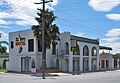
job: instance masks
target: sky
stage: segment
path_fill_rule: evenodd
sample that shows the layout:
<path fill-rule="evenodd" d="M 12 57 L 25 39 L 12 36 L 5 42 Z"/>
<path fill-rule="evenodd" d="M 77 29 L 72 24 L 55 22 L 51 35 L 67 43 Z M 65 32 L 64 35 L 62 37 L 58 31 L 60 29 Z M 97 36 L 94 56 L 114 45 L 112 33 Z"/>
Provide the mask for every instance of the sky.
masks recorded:
<path fill-rule="evenodd" d="M 48 8 L 49 10 L 54 11 L 55 16 L 57 16 L 55 23 L 57 24 L 60 30 L 60 32 L 68 31 L 69 32 L 73 35 L 95 39 L 100 39 L 100 45 L 103 46 L 113 47 L 112 53 L 120 53 L 120 0 L 53 0 L 53 2 L 49 3 L 46 4 L 46 9 Z M 2 37 L 0 40 L 3 40 L 8 41 L 10 32 L 18 31 L 28 29 L 30 29 L 32 25 L 36 25 L 37 23 L 37 22 L 34 18 L 36 17 L 37 9 L 38 8 L 42 8 L 42 6 L 41 4 L 37 5 L 33 3 L 41 2 L 41 0 L 0 0 L 0 33 L 3 33 Z"/>

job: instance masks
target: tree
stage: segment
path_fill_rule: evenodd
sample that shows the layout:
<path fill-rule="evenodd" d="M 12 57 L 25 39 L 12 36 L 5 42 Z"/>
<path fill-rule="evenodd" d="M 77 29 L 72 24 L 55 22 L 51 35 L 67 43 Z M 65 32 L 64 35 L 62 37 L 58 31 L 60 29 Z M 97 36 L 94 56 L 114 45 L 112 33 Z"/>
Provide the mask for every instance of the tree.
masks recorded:
<path fill-rule="evenodd" d="M 8 45 L 8 42 L 4 41 L 0 41 L 0 53 L 7 53 L 7 47 L 6 46 L 2 46 L 2 44 L 4 44 Z M 0 39 L 2 37 L 2 33 L 0 33 Z"/>
<path fill-rule="evenodd" d="M 50 44 L 56 40 L 57 38 L 59 41 L 59 34 L 60 34 L 58 26 L 55 24 L 53 24 L 54 20 L 55 22 L 56 16 L 55 17 L 53 11 L 49 11 L 48 9 L 44 11 L 45 26 L 44 29 L 45 27 L 45 43 L 44 41 L 45 45 L 45 56 L 43 57 L 46 57 L 46 49 L 48 49 L 49 48 L 50 50 Z M 38 23 L 38 25 L 33 25 L 32 28 L 34 35 L 38 40 L 40 40 L 39 44 L 40 42 L 41 44 L 42 38 L 42 22 L 43 10 L 39 9 L 38 10 L 37 17 L 35 19 Z M 46 59 L 45 62 L 46 64 Z"/>

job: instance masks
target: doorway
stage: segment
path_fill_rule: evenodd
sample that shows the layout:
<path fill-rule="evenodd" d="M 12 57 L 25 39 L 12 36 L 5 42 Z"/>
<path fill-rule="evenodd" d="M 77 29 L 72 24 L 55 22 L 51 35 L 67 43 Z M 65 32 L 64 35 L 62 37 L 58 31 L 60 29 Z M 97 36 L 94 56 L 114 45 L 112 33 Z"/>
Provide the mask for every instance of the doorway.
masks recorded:
<path fill-rule="evenodd" d="M 23 71 L 27 72 L 31 71 L 31 57 L 25 56 L 27 57 L 21 57 L 21 71 Z"/>

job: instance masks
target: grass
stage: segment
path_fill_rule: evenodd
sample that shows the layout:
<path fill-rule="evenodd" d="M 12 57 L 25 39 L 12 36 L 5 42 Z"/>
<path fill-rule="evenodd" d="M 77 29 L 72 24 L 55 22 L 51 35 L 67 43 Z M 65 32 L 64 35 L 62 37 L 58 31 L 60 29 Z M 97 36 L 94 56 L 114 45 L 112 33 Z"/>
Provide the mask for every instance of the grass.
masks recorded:
<path fill-rule="evenodd" d="M 0 72 L 7 72 L 9 70 L 5 69 L 0 69 Z"/>

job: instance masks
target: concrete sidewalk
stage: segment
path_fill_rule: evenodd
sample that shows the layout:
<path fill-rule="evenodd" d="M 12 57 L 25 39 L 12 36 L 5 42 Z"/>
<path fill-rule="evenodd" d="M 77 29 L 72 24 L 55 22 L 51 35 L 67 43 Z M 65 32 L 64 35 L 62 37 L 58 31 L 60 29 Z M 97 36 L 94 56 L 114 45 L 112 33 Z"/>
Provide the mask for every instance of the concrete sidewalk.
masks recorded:
<path fill-rule="evenodd" d="M 76 72 L 68 73 L 64 72 L 52 73 L 45 73 L 46 78 L 47 77 L 56 76 L 66 76 L 79 75 L 93 73 L 106 72 L 119 71 L 120 71 L 119 68 L 118 70 L 104 71 L 100 71 L 88 72 L 89 71 L 85 72 Z M 41 77 L 42 75 L 42 73 L 38 73 L 26 72 L 17 72 L 12 71 L 8 72 L 5 73 L 9 74 L 18 75 L 23 75 L 32 76 Z"/>
<path fill-rule="evenodd" d="M 60 73 L 45 73 L 45 76 L 49 77 L 50 76 L 70 76 L 74 74 L 67 73 L 63 73 L 59 72 Z M 34 74 L 28 74 L 31 76 L 35 76 L 39 77 L 43 75 L 40 73 L 36 73 Z"/>

